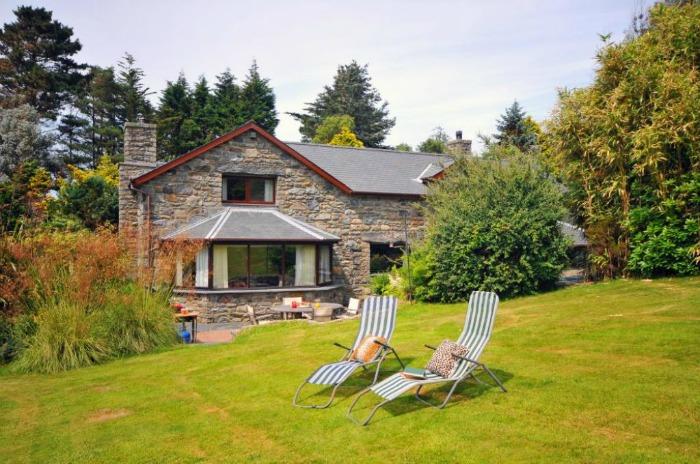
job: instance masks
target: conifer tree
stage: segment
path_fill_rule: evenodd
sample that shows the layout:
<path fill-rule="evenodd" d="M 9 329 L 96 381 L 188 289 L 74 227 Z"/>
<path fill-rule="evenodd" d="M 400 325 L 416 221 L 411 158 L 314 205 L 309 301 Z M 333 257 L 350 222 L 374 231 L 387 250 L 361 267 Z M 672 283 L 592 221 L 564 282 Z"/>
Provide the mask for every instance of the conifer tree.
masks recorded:
<path fill-rule="evenodd" d="M 529 117 L 516 100 L 504 113 L 497 122 L 496 127 L 498 132 L 493 136 L 499 145 L 513 145 L 519 148 L 523 152 L 530 152 L 537 144 L 537 134 L 532 124 L 534 121 Z"/>
<path fill-rule="evenodd" d="M 79 40 L 73 40 L 73 29 L 53 19 L 52 13 L 43 8 L 20 6 L 13 11 L 16 17 L 14 22 L 5 24 L 0 30 L 0 102 L 6 107 L 26 103 L 35 108 L 43 118 L 55 119 L 63 105 L 80 86 L 84 78 L 82 71 L 86 65 L 78 64 L 72 57 L 82 49 Z"/>
<path fill-rule="evenodd" d="M 273 91 L 269 84 L 269 79 L 262 78 L 259 73 L 257 63 L 253 61 L 242 87 L 240 98 L 240 118 L 245 121 L 249 120 L 253 120 L 264 129 L 269 132 L 274 134 L 274 131 L 279 122 L 275 105 L 275 96 Z"/>
<path fill-rule="evenodd" d="M 288 113 L 301 123 L 300 131 L 304 141 L 309 141 L 315 136 L 317 127 L 327 116 L 347 114 L 352 117 L 355 122 L 355 132 L 364 145 L 370 147 L 380 147 L 391 129 L 395 124 L 395 118 L 389 118 L 388 103 L 382 99 L 379 93 L 372 85 L 367 65 L 362 66 L 353 60 L 350 64 L 339 66 L 332 85 L 324 88 L 315 101 L 307 104 L 304 113 Z"/>
<path fill-rule="evenodd" d="M 140 120 L 149 121 L 153 115 L 153 108 L 147 97 L 153 93 L 143 83 L 144 75 L 144 71 L 140 68 L 136 66 L 135 58 L 127 52 L 118 64 L 119 72 L 117 76 L 117 82 L 120 87 L 120 103 L 122 115 L 124 121 L 136 121 Z"/>
<path fill-rule="evenodd" d="M 235 77 L 228 68 L 222 74 L 218 75 L 214 90 L 214 102 L 213 106 L 215 114 L 215 121 L 213 128 L 216 135 L 222 135 L 238 126 L 244 122 L 241 118 L 239 112 L 239 105 L 241 89 L 236 82 Z"/>
<path fill-rule="evenodd" d="M 160 99 L 158 115 L 158 156 L 162 159 L 169 159 L 184 153 L 195 147 L 190 137 L 194 131 L 193 127 L 194 123 L 191 118 L 192 100 L 190 88 L 185 76 L 181 73 L 176 81 L 168 81 Z"/>

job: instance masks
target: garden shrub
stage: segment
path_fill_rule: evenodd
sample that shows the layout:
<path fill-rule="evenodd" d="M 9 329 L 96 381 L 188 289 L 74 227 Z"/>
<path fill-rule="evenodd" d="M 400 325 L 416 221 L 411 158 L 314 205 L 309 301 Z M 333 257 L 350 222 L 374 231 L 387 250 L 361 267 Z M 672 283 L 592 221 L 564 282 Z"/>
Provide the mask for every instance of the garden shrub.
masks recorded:
<path fill-rule="evenodd" d="M 88 312 L 84 306 L 64 300 L 59 299 L 54 303 L 45 303 L 37 310 L 36 321 L 36 332 L 26 341 L 27 347 L 20 352 L 14 365 L 17 370 L 24 372 L 32 372 L 53 373 L 99 363 L 109 357 L 109 351 L 105 343 L 96 336 L 95 325 L 95 315 Z"/>
<path fill-rule="evenodd" d="M 560 190 L 532 160 L 522 155 L 514 155 L 502 160 L 480 160 L 460 158 L 447 170 L 444 178 L 432 186 L 428 195 L 427 234 L 423 259 L 414 259 L 418 273 L 415 293 L 423 299 L 447 302 L 467 300 L 472 290 L 487 290 L 496 292 L 503 297 L 527 294 L 553 287 L 566 263 L 567 240 L 562 236 L 557 222 L 565 214 Z"/>
<path fill-rule="evenodd" d="M 193 248 L 192 244 L 174 244 L 167 248 L 158 260 L 160 267 L 135 272 L 127 238 L 104 228 L 96 231 L 53 232 L 37 229 L 30 233 L 2 237 L 0 241 L 0 360 L 9 361 L 16 358 L 16 368 L 23 371 L 54 372 L 97 363 L 111 358 L 151 351 L 174 343 L 176 339 L 169 299 L 174 266 L 172 254 Z"/>
<path fill-rule="evenodd" d="M 166 288 L 154 291 L 135 284 L 125 284 L 108 290 L 105 306 L 97 311 L 99 318 L 99 331 L 112 355 L 117 356 L 146 353 L 156 349 L 171 345 L 176 341 L 176 333 L 172 315 L 172 310 L 169 303 L 170 291 Z"/>
<path fill-rule="evenodd" d="M 390 277 L 388 273 L 378 273 L 380 274 L 375 274 L 370 277 L 370 289 L 372 294 L 377 295 L 387 295 L 390 287 Z"/>
<path fill-rule="evenodd" d="M 693 252 L 700 244 L 700 173 L 692 172 L 664 182 L 665 198 L 658 198 L 657 193 L 649 188 L 638 193 L 639 205 L 630 211 L 630 219 L 628 223 L 631 239 L 630 245 L 631 251 L 627 268 L 630 273 L 645 277 L 672 275 L 691 275 L 700 273 L 700 266 Z"/>

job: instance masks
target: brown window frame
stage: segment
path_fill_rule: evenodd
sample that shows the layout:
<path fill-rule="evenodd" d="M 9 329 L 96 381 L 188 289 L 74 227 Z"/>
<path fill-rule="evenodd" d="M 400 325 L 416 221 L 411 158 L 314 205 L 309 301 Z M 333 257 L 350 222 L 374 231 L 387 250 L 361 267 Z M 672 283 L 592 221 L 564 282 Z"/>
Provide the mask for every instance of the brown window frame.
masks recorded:
<path fill-rule="evenodd" d="M 251 204 L 270 205 L 276 203 L 276 177 L 272 176 L 239 175 L 230 175 L 224 174 L 222 177 L 222 202 L 229 204 Z M 272 201 L 256 200 L 252 200 L 252 180 L 271 180 L 273 185 L 272 192 Z M 224 179 L 236 179 L 244 181 L 245 189 L 245 200 L 230 200 L 226 199 L 227 192 L 224 188 Z"/>

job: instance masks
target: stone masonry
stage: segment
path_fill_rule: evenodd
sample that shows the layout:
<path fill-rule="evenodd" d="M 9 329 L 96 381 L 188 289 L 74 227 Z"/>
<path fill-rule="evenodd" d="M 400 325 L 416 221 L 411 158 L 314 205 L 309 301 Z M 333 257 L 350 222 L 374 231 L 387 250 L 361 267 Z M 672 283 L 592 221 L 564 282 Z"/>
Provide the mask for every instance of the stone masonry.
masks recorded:
<path fill-rule="evenodd" d="M 148 236 L 146 216 L 150 216 L 151 234 L 154 240 L 159 236 L 185 224 L 194 219 L 207 217 L 226 207 L 222 203 L 222 174 L 276 175 L 276 207 L 283 213 L 307 222 L 341 238 L 333 247 L 333 266 L 334 282 L 342 287 L 343 292 L 334 292 L 333 298 L 340 301 L 349 295 L 363 296 L 366 292 L 369 279 L 370 243 L 362 238 L 371 235 L 402 237 L 404 229 L 402 211 L 408 211 L 408 229 L 414 233 L 423 230 L 423 220 L 416 206 L 416 199 L 393 196 L 345 194 L 320 176 L 252 131 L 211 150 L 142 185 L 139 192 L 129 189 L 129 180 L 155 167 L 155 126 L 127 122 L 125 138 L 125 160 L 120 167 L 120 228 L 136 228 L 142 237 Z M 282 295 L 276 290 L 265 294 L 205 295 L 187 294 L 186 299 L 200 299 L 200 309 L 230 307 L 253 302 L 263 310 L 269 303 L 281 301 Z"/>

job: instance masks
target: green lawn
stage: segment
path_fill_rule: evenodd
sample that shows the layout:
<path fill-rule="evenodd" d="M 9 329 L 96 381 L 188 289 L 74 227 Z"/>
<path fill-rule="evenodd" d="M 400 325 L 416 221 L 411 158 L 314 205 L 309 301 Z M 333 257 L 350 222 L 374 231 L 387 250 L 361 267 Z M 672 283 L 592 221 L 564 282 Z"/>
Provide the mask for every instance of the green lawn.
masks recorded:
<path fill-rule="evenodd" d="M 0 373 L 0 462 L 358 462 L 700 462 L 700 278 L 647 281 L 622 281 L 580 286 L 538 296 L 501 302 L 491 343 L 482 357 L 504 381 L 509 393 L 473 385 L 463 386 L 448 407 L 441 411 L 426 407 L 407 396 L 379 412 L 369 427 L 357 427 L 344 417 L 351 398 L 371 377 L 356 375 L 348 387 L 339 389 L 339 401 L 327 410 L 301 410 L 290 406 L 295 388 L 318 364 L 336 359 L 341 354 L 332 341 L 351 343 L 358 321 L 318 325 L 295 322 L 255 328 L 228 345 L 185 347 L 51 376 Z M 393 342 L 401 355 L 413 365 L 422 366 L 431 354 L 422 345 L 458 337 L 466 311 L 465 304 L 401 306 Z M 433 394 L 445 395 L 444 387 Z"/>

